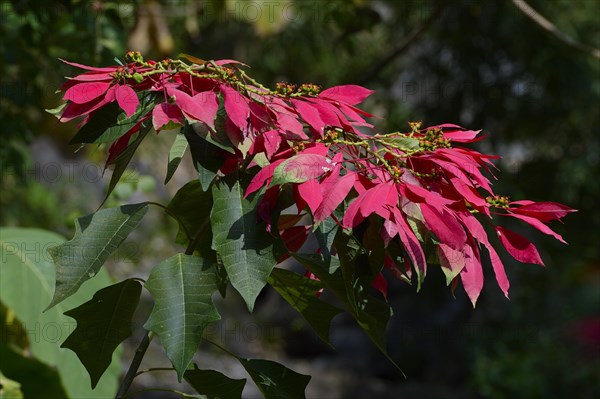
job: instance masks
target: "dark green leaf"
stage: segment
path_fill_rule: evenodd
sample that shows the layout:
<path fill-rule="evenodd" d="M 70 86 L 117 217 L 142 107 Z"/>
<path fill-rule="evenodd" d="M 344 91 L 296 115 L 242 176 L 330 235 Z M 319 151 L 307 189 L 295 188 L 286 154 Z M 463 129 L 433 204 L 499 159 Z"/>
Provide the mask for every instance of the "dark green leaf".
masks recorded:
<path fill-rule="evenodd" d="M 381 238 L 381 233 L 383 226 L 383 220 L 375 215 L 371 215 L 368 219 L 368 226 L 363 235 L 362 241 L 368 260 L 369 269 L 365 277 L 365 281 L 369 280 L 372 282 L 381 271 L 383 267 L 385 255 L 385 249 L 383 240 Z"/>
<path fill-rule="evenodd" d="M 169 211 L 178 217 L 185 227 L 185 229 L 180 226 L 176 239 L 176 242 L 182 245 L 186 245 L 188 241 L 185 232 L 186 229 L 190 235 L 196 234 L 201 227 L 204 226 L 196 248 L 202 257 L 207 259 L 216 260 L 214 252 L 211 247 L 212 239 L 212 234 L 210 224 L 208 222 L 213 203 L 211 191 L 203 191 L 198 180 L 194 180 L 189 182 L 179 189 L 171 201 L 168 206 Z"/>
<path fill-rule="evenodd" d="M 195 169 L 196 169 L 201 186 L 204 191 L 208 190 L 223 163 L 223 159 L 219 155 L 219 149 L 211 144 L 203 138 L 196 134 L 193 128 L 187 123 L 182 130 L 189 144 L 193 162 Z"/>
<path fill-rule="evenodd" d="M 272 240 L 266 231 L 263 223 L 259 223 L 257 208 L 261 195 L 254 195 L 251 200 L 244 197 L 244 191 L 239 181 L 232 177 L 223 180 L 213 185 L 212 190 L 214 202 L 210 219 L 212 224 L 213 238 L 212 244 L 222 260 L 233 287 L 242 295 L 250 311 L 252 311 L 256 298 L 266 284 L 271 271 L 277 262 L 274 258 Z"/>
<path fill-rule="evenodd" d="M 317 292 L 323 288 L 323 284 L 319 281 L 304 277 L 294 272 L 284 269 L 274 268 L 269 279 L 269 284 L 295 309 L 303 316 L 323 341 L 329 344 L 329 332 L 331 321 L 336 315 L 342 312 L 342 310 L 325 302 L 318 299 Z"/>
<path fill-rule="evenodd" d="M 69 398 L 62 384 L 57 370 L 33 358 L 27 357 L 4 344 L 0 344 L 0 369 L 4 375 L 14 381 L 19 382 L 25 398 L 46 399 L 65 399 Z M 0 398 L 10 398 L 2 395 L 2 388 L 0 385 Z"/>
<path fill-rule="evenodd" d="M 211 262 L 196 256 L 177 254 L 154 267 L 145 285 L 156 302 L 149 318 L 143 327 L 157 334 L 168 356 L 176 370 L 180 381 L 198 348 L 204 328 L 210 323 L 220 319 L 220 316 L 212 301 L 212 294 L 218 289 L 216 271 Z"/>
<path fill-rule="evenodd" d="M 370 293 L 371 284 L 374 277 L 370 269 L 367 257 L 363 256 L 362 249 L 352 236 L 343 233 L 337 235 L 334 244 L 338 248 L 340 268 L 346 289 L 348 305 L 357 322 L 365 331 L 377 346 L 385 352 L 385 329 L 392 314 L 391 308 L 384 302 L 373 297 Z"/>
<path fill-rule="evenodd" d="M 126 149 L 121 153 L 117 157 L 114 161 L 114 168 L 104 201 L 108 198 L 119 181 L 121 177 L 127 168 L 135 152 L 150 130 L 152 125 L 147 122 L 148 124 L 140 126 L 140 131 L 132 136 L 133 141 L 130 141 Z"/>
<path fill-rule="evenodd" d="M 116 102 L 109 103 L 100 109 L 90 117 L 90 119 L 78 132 L 71 140 L 69 144 L 92 143 L 110 143 L 121 137 L 136 125 L 139 121 L 141 117 L 145 115 L 153 109 L 155 103 L 152 99 L 147 97 L 142 102 L 134 114 L 129 117 L 121 109 Z"/>
<path fill-rule="evenodd" d="M 168 183 L 174 174 L 178 167 L 188 147 L 188 143 L 184 134 L 180 132 L 176 136 L 169 153 L 168 160 L 167 173 L 165 179 L 164 184 Z"/>
<path fill-rule="evenodd" d="M 195 369 L 185 371 L 184 378 L 199 394 L 221 399 L 240 399 L 247 380 L 245 379 L 233 379 L 215 370 L 203 370 L 195 368 Z"/>
<path fill-rule="evenodd" d="M 199 124 L 195 124 L 196 128 L 194 129 L 199 136 L 214 146 L 219 148 L 232 154 L 236 153 L 224 130 L 211 131 L 206 126 Z"/>
<path fill-rule="evenodd" d="M 227 113 L 224 106 L 223 96 L 219 94 L 219 107 L 215 121 L 214 129 L 206 129 L 200 124 L 195 125 L 196 129 L 196 132 L 209 142 L 214 145 L 230 153 L 235 153 L 235 150 L 226 132 L 226 123 Z M 198 127 L 202 127 L 199 130 Z"/>
<path fill-rule="evenodd" d="M 310 376 L 297 373 L 282 365 L 273 361 L 258 359 L 247 359 L 237 358 L 244 367 L 265 397 L 265 399 L 305 399 L 305 390 L 311 378 Z"/>
<path fill-rule="evenodd" d="M 337 257 L 331 256 L 329 264 L 325 262 L 322 255 L 316 254 L 307 254 L 293 253 L 292 256 L 316 276 L 324 285 L 328 289 L 347 307 L 349 307 L 348 296 L 346 292 L 346 287 L 339 266 L 339 261 Z"/>
<path fill-rule="evenodd" d="M 74 318 L 77 322 L 77 327 L 67 338 L 61 347 L 73 350 L 87 370 L 90 375 L 93 389 L 97 384 L 99 379 L 111 363 L 113 352 L 121 342 L 132 335 L 131 324 L 133 315 L 139 302 L 142 286 L 137 280 L 128 279 L 122 282 L 102 289 L 95 293 L 91 300 L 74 309 L 67 311 L 65 315 Z"/>
<path fill-rule="evenodd" d="M 117 123 L 117 119 L 121 109 L 115 101 L 104 106 L 98 110 L 90 117 L 88 121 L 75 135 L 70 141 L 69 144 L 93 143 L 109 128 Z"/>
<path fill-rule="evenodd" d="M 363 282 L 354 270 L 355 266 L 349 257 L 342 260 L 336 256 L 332 256 L 329 265 L 324 260 L 321 255 L 293 254 L 291 255 L 306 267 L 322 281 L 326 288 L 330 290 L 344 305 L 349 312 L 378 348 L 396 368 L 400 369 L 387 353 L 385 346 L 385 329 L 392 312 L 388 304 L 367 294 L 371 288 Z M 356 251 L 351 248 L 342 248 L 335 246 L 340 251 L 347 251 L 358 255 Z"/>
<path fill-rule="evenodd" d="M 140 203 L 105 209 L 75 220 L 76 233 L 72 239 L 58 246 L 50 247 L 48 251 L 56 265 L 56 285 L 53 299 L 49 305 L 48 309 L 75 293 L 85 281 L 95 276 L 109 256 L 113 253 L 138 224 L 145 214 L 148 207 L 147 203 Z"/>
<path fill-rule="evenodd" d="M 329 263 L 331 256 L 331 252 L 333 241 L 335 237 L 339 226 L 332 218 L 328 218 L 321 222 L 315 231 L 315 236 L 319 245 L 320 250 L 326 263 Z"/>

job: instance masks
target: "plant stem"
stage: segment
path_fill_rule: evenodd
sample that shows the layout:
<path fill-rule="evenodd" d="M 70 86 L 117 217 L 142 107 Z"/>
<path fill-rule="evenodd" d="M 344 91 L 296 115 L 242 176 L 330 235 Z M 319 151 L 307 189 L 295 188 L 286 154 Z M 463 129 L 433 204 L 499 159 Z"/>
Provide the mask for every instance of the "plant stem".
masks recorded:
<path fill-rule="evenodd" d="M 144 356 L 147 349 L 154 334 L 147 330 L 135 353 L 134 357 L 124 378 L 120 386 L 115 399 L 121 399 L 124 397 L 131 385 Z"/>
<path fill-rule="evenodd" d="M 156 368 L 150 368 L 141 370 L 136 373 L 136 377 L 140 375 L 148 372 L 159 371 L 175 371 L 176 369 L 172 367 L 158 367 Z"/>
<path fill-rule="evenodd" d="M 247 168 L 254 158 L 256 154 L 252 154 L 245 159 L 240 168 L 240 172 L 243 173 L 245 172 Z"/>
<path fill-rule="evenodd" d="M 238 359 L 240 358 L 232 352 L 228 350 L 222 346 L 213 341 L 210 340 L 206 338 L 201 338 L 206 342 L 207 342 L 211 344 L 230 356 L 231 356 Z"/>
<path fill-rule="evenodd" d="M 177 394 L 184 398 L 203 398 L 206 396 L 192 394 L 188 394 L 184 392 L 172 389 L 160 388 L 146 388 L 131 393 L 124 396 L 122 397 L 125 398 L 132 397 L 132 396 L 143 393 L 144 392 L 168 392 Z"/>
<path fill-rule="evenodd" d="M 207 219 L 201 224 L 201 225 L 196 233 L 196 235 L 191 239 L 185 252 L 186 255 L 192 255 L 197 245 L 200 238 L 201 234 L 206 227 L 208 223 L 211 220 Z"/>

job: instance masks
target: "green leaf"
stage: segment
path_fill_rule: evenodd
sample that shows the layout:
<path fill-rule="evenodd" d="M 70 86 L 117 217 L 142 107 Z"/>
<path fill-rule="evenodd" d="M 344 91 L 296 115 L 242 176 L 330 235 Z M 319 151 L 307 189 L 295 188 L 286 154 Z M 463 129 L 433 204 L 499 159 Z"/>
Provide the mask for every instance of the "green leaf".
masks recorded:
<path fill-rule="evenodd" d="M 107 191 L 104 201 L 108 198 L 119 181 L 121 177 L 127 168 L 135 152 L 150 130 L 152 125 L 148 123 L 147 125 L 142 124 L 140 131 L 132 136 L 133 141 L 130 141 L 126 149 L 118 155 L 114 161 L 114 167 Z"/>
<path fill-rule="evenodd" d="M 320 254 L 311 254 L 291 253 L 292 257 L 298 261 L 316 276 L 324 285 L 328 289 L 344 304 L 348 311 L 351 311 L 349 304 L 348 296 L 342 274 L 339 265 L 338 257 L 332 256 L 328 265 Z"/>
<path fill-rule="evenodd" d="M 431 253 L 436 249 L 432 246 L 430 241 L 431 235 L 424 223 L 421 215 L 421 219 L 414 218 L 410 216 L 406 220 L 417 238 L 421 242 L 425 254 Z M 413 267 L 415 272 L 417 281 L 417 292 L 419 292 L 425 279 L 425 275 L 422 270 L 418 267 Z"/>
<path fill-rule="evenodd" d="M 312 376 L 300 374 L 274 361 L 259 359 L 249 359 L 237 358 L 263 394 L 266 399 L 305 399 L 305 390 Z"/>
<path fill-rule="evenodd" d="M 418 139 L 408 137 L 398 136 L 389 136 L 387 137 L 382 137 L 380 140 L 382 143 L 390 145 L 401 150 L 408 151 L 413 151 L 419 149 L 420 143 Z"/>
<path fill-rule="evenodd" d="M 50 399 L 65 399 L 69 398 L 61 382 L 61 378 L 57 370 L 33 358 L 29 358 L 4 344 L 0 344 L 0 375 L 0 399 L 17 399 L 21 398 Z"/>
<path fill-rule="evenodd" d="M 218 148 L 228 152 L 228 153 L 235 154 L 235 149 L 226 134 L 224 129 L 217 129 L 216 131 L 212 131 L 205 126 L 201 124 L 196 124 L 193 126 L 198 126 L 194 129 L 197 135 L 205 140 L 209 143 Z"/>
<path fill-rule="evenodd" d="M 358 323 L 369 336 L 374 343 L 385 353 L 385 330 L 392 313 L 391 308 L 384 302 L 377 299 L 370 294 L 371 283 L 374 277 L 368 264 L 368 258 L 362 254 L 362 250 L 352 236 L 342 233 L 337 235 L 334 244 L 339 254 L 340 269 L 346 290 L 349 309 Z"/>
<path fill-rule="evenodd" d="M 180 132 L 176 136 L 174 141 L 171 147 L 168 158 L 168 164 L 167 171 L 165 179 L 164 184 L 168 183 L 174 174 L 178 167 L 188 147 L 188 143 L 186 138 L 184 134 Z"/>
<path fill-rule="evenodd" d="M 212 238 L 212 234 L 210 226 L 208 222 L 213 203 L 212 192 L 203 191 L 199 180 L 194 180 L 187 183 L 182 187 L 178 191 L 168 205 L 169 212 L 177 216 L 184 226 L 180 225 L 176 238 L 178 244 L 185 245 L 189 242 L 185 232 L 187 230 L 192 235 L 196 234 L 201 227 L 204 226 L 196 248 L 200 253 L 203 258 L 208 258 L 216 261 L 215 254 L 211 247 Z"/>
<path fill-rule="evenodd" d="M 273 253 L 272 239 L 266 231 L 263 223 L 259 223 L 257 207 L 262 195 L 254 195 L 251 200 L 244 197 L 244 190 L 239 182 L 232 176 L 213 185 L 212 190 L 214 202 L 210 218 L 212 225 L 213 237 L 212 244 L 222 260 L 233 287 L 239 292 L 244 299 L 250 311 L 252 311 L 256 298 L 265 285 L 272 270 L 276 263 Z"/>
<path fill-rule="evenodd" d="M 53 115 L 59 119 L 60 119 L 61 116 L 64 109 L 68 104 L 66 101 L 55 108 L 51 109 L 45 109 L 45 111 L 52 115 Z"/>
<path fill-rule="evenodd" d="M 140 203 L 105 209 L 75 220 L 76 233 L 72 239 L 60 245 L 48 248 L 48 252 L 56 264 L 56 286 L 54 296 L 46 310 L 51 308 L 76 292 L 85 281 L 95 276 L 107 259 L 136 227 L 145 214 L 148 207 L 147 203 Z"/>
<path fill-rule="evenodd" d="M 343 311 L 338 308 L 318 299 L 317 292 L 323 288 L 323 284 L 319 281 L 307 278 L 291 271 L 279 268 L 274 268 L 269 279 L 269 284 L 295 309 L 303 316 L 323 341 L 329 344 L 329 333 L 331 321 L 335 316 Z"/>
<path fill-rule="evenodd" d="M 0 370 L 0 399 L 23 399 L 23 393 L 21 390 L 21 385 L 17 382 L 7 378 L 3 375 Z"/>
<path fill-rule="evenodd" d="M 337 233 L 339 225 L 331 218 L 327 218 L 319 224 L 315 231 L 315 236 L 319 245 L 321 252 L 326 263 L 329 264 L 331 257 L 331 252 L 333 241 Z"/>
<path fill-rule="evenodd" d="M 120 350 L 115 351 L 113 362 L 96 387 L 92 392 L 85 369 L 73 351 L 58 346 L 76 326 L 73 320 L 62 314 L 65 310 L 77 306 L 92 297 L 95 292 L 111 283 L 106 270 L 101 269 L 95 278 L 83 285 L 76 294 L 42 314 L 44 307 L 52 300 L 55 271 L 55 266 L 46 249 L 51 246 L 64 242 L 65 238 L 54 233 L 38 229 L 24 228 L 0 228 L 0 302 L 12 310 L 27 334 L 30 355 L 58 371 L 65 389 L 71 398 L 104 399 L 115 395 L 121 370 L 119 358 Z M 34 385 L 43 384 L 40 380 L 33 380 Z M 32 395 L 27 397 L 37 398 L 42 396 Z M 6 357 L 0 355 L 0 363 Z"/>
<path fill-rule="evenodd" d="M 214 180 L 219 170 L 223 163 L 223 159 L 219 155 L 219 150 L 204 139 L 195 133 L 194 129 L 190 125 L 186 123 L 182 131 L 186 138 L 189 144 L 194 166 L 197 172 L 200 183 L 203 190 L 207 191 Z"/>
<path fill-rule="evenodd" d="M 245 379 L 233 379 L 215 370 L 202 370 L 195 367 L 194 369 L 185 371 L 184 379 L 200 394 L 221 399 L 240 399 L 247 380 Z"/>
<path fill-rule="evenodd" d="M 205 64 L 207 61 L 185 53 L 179 53 L 177 56 L 177 58 L 182 58 L 192 62 L 196 64 L 201 65 Z"/>
<path fill-rule="evenodd" d="M 208 129 L 201 124 L 197 124 L 196 132 L 209 142 L 214 145 L 230 153 L 235 154 L 234 143 L 231 142 L 226 132 L 227 130 L 226 123 L 227 113 L 225 109 L 223 96 L 219 94 L 219 107 L 215 121 L 214 128 Z"/>
<path fill-rule="evenodd" d="M 102 107 L 92 114 L 88 121 L 75 135 L 68 144 L 94 143 L 102 134 L 106 130 L 117 123 L 117 119 L 120 112 L 120 108 L 116 102 L 112 102 Z"/>
<path fill-rule="evenodd" d="M 363 274 L 370 284 L 383 268 L 385 255 L 385 248 L 383 240 L 381 238 L 381 233 L 383 226 L 383 220 L 375 215 L 371 215 L 368 219 L 368 225 L 363 235 L 362 240 L 363 246 L 366 252 L 366 256 L 368 259 L 369 270 Z"/>
<path fill-rule="evenodd" d="M 212 294 L 218 289 L 216 271 L 212 263 L 199 257 L 181 254 L 177 254 L 154 267 L 145 285 L 155 300 L 155 305 L 149 318 L 143 327 L 157 334 L 168 356 L 175 368 L 180 382 L 184 374 L 199 346 L 204 328 L 210 323 L 221 318 L 212 301 Z"/>
<path fill-rule="evenodd" d="M 101 108 L 91 116 L 89 120 L 77 133 L 68 144 L 93 143 L 99 144 L 102 143 L 110 143 L 123 136 L 137 124 L 141 117 L 145 115 L 153 109 L 155 103 L 151 98 L 142 99 L 142 103 L 138 108 L 134 114 L 129 117 L 121 109 L 116 102 L 109 103 Z"/>
<path fill-rule="evenodd" d="M 67 316 L 74 318 L 77 322 L 77 327 L 60 347 L 73 350 L 89 373 L 92 383 L 92 389 L 96 386 L 100 378 L 111 363 L 112 354 L 121 342 L 132 335 L 131 324 L 133 315 L 139 302 L 142 286 L 137 280 L 128 279 L 122 282 L 102 289 L 95 293 L 92 299 L 76 308 L 63 313 Z"/>
<path fill-rule="evenodd" d="M 385 329 L 392 313 L 391 309 L 388 304 L 367 294 L 370 287 L 364 283 L 354 270 L 356 266 L 347 258 L 343 260 L 336 256 L 332 256 L 329 265 L 323 260 L 322 255 L 306 254 L 292 254 L 292 256 L 306 267 L 322 281 L 327 288 L 343 303 L 346 309 L 352 316 L 386 358 L 399 370 L 403 372 L 388 354 L 385 345 Z M 348 251 L 351 257 L 358 253 L 351 248 L 335 247 L 340 251 Z"/>
<path fill-rule="evenodd" d="M 273 173 L 273 177 L 270 186 L 281 185 L 288 183 L 302 183 L 307 181 L 316 179 L 327 170 L 323 165 L 323 163 L 326 158 L 323 156 L 315 154 L 299 154 L 287 159 L 276 167 Z"/>

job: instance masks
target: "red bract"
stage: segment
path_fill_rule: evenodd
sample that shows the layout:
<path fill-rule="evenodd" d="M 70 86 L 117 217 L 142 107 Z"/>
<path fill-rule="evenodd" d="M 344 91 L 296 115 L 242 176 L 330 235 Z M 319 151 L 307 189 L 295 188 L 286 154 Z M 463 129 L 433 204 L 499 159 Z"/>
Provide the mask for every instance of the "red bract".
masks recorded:
<path fill-rule="evenodd" d="M 192 124 L 215 154 L 225 154 L 217 173 L 223 175 L 248 171 L 254 176 L 245 187 L 245 196 L 261 195 L 257 214 L 268 223 L 267 230 L 282 237 L 290 252 L 299 251 L 309 236 L 310 227 L 291 224 L 271 226 L 272 213 L 280 197 L 293 200 L 298 217 L 311 216 L 313 230 L 330 217 L 348 232 L 379 221 L 376 241 L 382 244 L 386 268 L 404 279 L 410 280 L 414 269 L 419 287 L 428 271 L 424 247 L 433 248 L 449 284 L 454 286 L 459 279 L 474 305 L 483 287 L 481 247 L 486 249 L 499 286 L 507 298 L 510 285 L 501 260 L 483 226 L 490 226 L 508 253 L 520 262 L 543 264 L 538 252 L 532 243 L 520 235 L 495 224 L 495 216 L 505 216 L 520 220 L 564 243 L 564 239 L 546 224 L 576 210 L 555 202 L 512 201 L 495 194 L 492 187 L 492 160 L 498 158 L 463 146 L 484 139 L 480 132 L 449 123 L 422 129 L 421 123 L 411 123 L 409 131 L 381 134 L 365 119 L 372 116 L 356 106 L 374 92 L 356 85 L 337 86 L 324 90 L 313 84 L 296 85 L 279 82 L 275 91 L 262 86 L 242 71 L 243 64 L 230 60 L 206 62 L 196 58 L 191 66 L 180 60 L 144 61 L 139 53 L 128 53 L 125 66 L 97 68 L 67 63 L 88 71 L 71 79 L 63 86 L 66 105 L 60 117 L 62 122 L 84 116 L 83 124 L 91 123 L 96 112 L 115 100 L 127 118 L 139 113 L 129 130 L 121 132 L 109 149 L 109 164 L 127 148 L 134 133 L 152 127 L 157 130 Z M 376 273 L 372 285 L 385 296 L 388 286 L 383 274 Z M 212 153 L 204 148 L 201 156 L 210 157 Z M 288 189 L 291 195 L 281 196 Z"/>
<path fill-rule="evenodd" d="M 131 86 L 139 84 L 132 78 L 124 78 L 125 74 L 133 74 L 147 71 L 149 68 L 137 68 L 133 65 L 96 68 L 65 61 L 67 64 L 91 71 L 74 77 L 63 85 L 64 94 L 63 99 L 70 102 L 61 114 L 61 121 L 66 122 L 78 117 L 89 115 L 103 106 L 116 101 L 127 117 L 133 116 L 139 104 L 139 99 L 136 92 Z"/>

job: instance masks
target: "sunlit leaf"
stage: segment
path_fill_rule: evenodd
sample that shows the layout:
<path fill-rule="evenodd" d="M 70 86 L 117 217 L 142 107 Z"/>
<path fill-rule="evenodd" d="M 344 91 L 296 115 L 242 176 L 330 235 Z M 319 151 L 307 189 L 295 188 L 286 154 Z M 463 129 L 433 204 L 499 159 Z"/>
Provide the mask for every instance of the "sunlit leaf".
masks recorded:
<path fill-rule="evenodd" d="M 43 313 L 42 312 L 52 298 L 55 272 L 55 264 L 45 250 L 49 247 L 64 242 L 64 237 L 44 230 L 27 228 L 0 228 L 0 256 L 3 260 L 0 264 L 0 302 L 11 310 L 25 330 L 29 344 L 28 350 L 30 358 L 35 358 L 58 371 L 64 387 L 71 398 L 102 399 L 114 396 L 117 390 L 118 378 L 121 372 L 120 349 L 115 350 L 112 363 L 93 391 L 84 367 L 74 352 L 59 346 L 75 326 L 74 321 L 63 314 L 67 309 L 75 307 L 90 299 L 96 291 L 110 284 L 110 279 L 105 269 L 100 269 L 96 277 L 85 284 L 72 296 Z M 27 379 L 16 379 L 23 383 L 27 380 L 35 386 L 47 386 L 47 392 L 54 392 L 50 383 L 43 385 L 42 375 L 31 371 L 25 371 Z M 0 354 L 0 369 L 8 372 L 1 362 L 5 359 L 10 366 L 16 363 Z M 44 396 L 33 394 L 26 397 L 41 398 Z M 57 394 L 51 399 L 62 397 Z M 75 374 L 81 378 L 72 378 Z"/>
<path fill-rule="evenodd" d="M 213 247 L 217 252 L 222 260 L 233 287 L 241 294 L 250 310 L 252 310 L 257 296 L 266 284 L 271 271 L 276 263 L 273 253 L 272 239 L 266 232 L 264 225 L 258 223 L 257 205 L 262 195 L 255 194 L 252 199 L 244 198 L 244 190 L 239 181 L 230 178 L 213 185 L 212 190 L 214 202 L 210 217 L 213 234 Z"/>
<path fill-rule="evenodd" d="M 188 143 L 183 133 L 178 133 L 175 138 L 168 155 L 168 162 L 167 171 L 165 179 L 164 184 L 168 183 L 174 174 L 178 167 L 188 147 Z"/>
<path fill-rule="evenodd" d="M 178 254 L 161 262 L 153 268 L 145 285 L 155 300 L 155 304 L 151 314 L 143 327 L 157 334 L 168 356 L 176 370 L 180 382 L 198 348 L 204 328 L 211 323 L 221 318 L 212 301 L 212 294 L 218 290 L 216 270 L 211 262 L 196 256 Z"/>
<path fill-rule="evenodd" d="M 108 258 L 137 226 L 147 211 L 148 203 L 140 203 L 105 209 L 78 219 L 75 222 L 76 231 L 72 239 L 58 246 L 50 247 L 48 251 L 56 265 L 56 286 L 54 296 L 47 309 L 51 308 L 76 292 L 85 281 L 95 276 Z"/>

